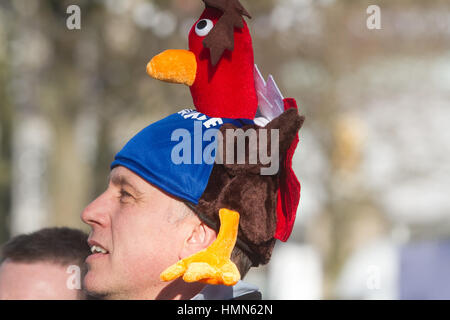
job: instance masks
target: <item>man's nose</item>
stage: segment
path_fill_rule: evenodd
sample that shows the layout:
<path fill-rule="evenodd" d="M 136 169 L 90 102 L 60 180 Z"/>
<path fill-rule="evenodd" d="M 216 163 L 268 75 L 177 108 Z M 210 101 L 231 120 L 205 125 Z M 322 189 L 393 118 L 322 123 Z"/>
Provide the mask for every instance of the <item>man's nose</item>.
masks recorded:
<path fill-rule="evenodd" d="M 101 226 L 105 226 L 108 221 L 109 212 L 111 209 L 109 204 L 108 206 L 108 198 L 105 192 L 88 205 L 83 211 L 81 215 L 81 218 L 83 222 L 93 227 L 96 225 Z"/>

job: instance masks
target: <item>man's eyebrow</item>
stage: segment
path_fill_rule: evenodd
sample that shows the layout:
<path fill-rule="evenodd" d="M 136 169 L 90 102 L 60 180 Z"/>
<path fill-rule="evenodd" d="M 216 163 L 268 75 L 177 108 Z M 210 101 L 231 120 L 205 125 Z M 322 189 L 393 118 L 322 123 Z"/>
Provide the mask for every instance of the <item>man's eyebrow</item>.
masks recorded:
<path fill-rule="evenodd" d="M 110 175 L 109 179 L 113 185 L 120 186 L 127 186 L 131 188 L 139 195 L 143 194 L 124 176 L 122 175 Z"/>

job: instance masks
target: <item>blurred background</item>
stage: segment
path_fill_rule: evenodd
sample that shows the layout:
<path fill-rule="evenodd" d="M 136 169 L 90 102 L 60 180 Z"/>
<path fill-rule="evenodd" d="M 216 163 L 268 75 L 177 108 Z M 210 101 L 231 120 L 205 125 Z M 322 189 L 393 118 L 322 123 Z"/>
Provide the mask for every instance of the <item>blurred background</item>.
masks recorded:
<path fill-rule="evenodd" d="M 450 82 L 450 3 L 446 1 L 400 0 L 396 1 L 310 0 L 241 0 L 254 19 L 248 21 L 253 36 L 255 60 L 264 76 L 273 75 L 285 97 L 295 97 L 307 120 L 301 132 L 301 141 L 294 160 L 295 170 L 302 184 L 302 195 L 294 234 L 287 243 L 278 243 L 270 264 L 250 272 L 247 280 L 260 286 L 266 299 L 450 299 Z M 193 104 L 188 87 L 159 82 L 148 77 L 144 69 L 150 58 L 166 49 L 187 49 L 187 33 L 204 8 L 201 0 L 69 0 L 1 0 L 0 5 L 0 244 L 19 233 L 29 232 L 48 226 L 70 226 L 89 230 L 79 220 L 82 209 L 106 188 L 109 167 L 114 155 L 133 135 L 152 122 Z M 66 28 L 67 7 L 73 3 L 81 7 L 81 31 Z M 370 4 L 381 7 L 381 29 L 369 30 L 366 23 L 370 16 L 366 11 Z"/>

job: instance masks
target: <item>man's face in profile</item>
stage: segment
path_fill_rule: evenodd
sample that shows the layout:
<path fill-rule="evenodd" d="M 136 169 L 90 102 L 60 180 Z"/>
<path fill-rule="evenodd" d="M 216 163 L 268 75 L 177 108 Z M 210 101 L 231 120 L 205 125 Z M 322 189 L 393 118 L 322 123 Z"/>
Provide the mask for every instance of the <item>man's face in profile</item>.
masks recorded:
<path fill-rule="evenodd" d="M 79 290 L 68 288 L 67 283 L 70 276 L 66 271 L 68 266 L 64 266 L 50 262 L 39 262 L 25 263 L 6 260 L 0 265 L 0 300 L 75 300 L 83 298 L 83 293 Z"/>
<path fill-rule="evenodd" d="M 138 293 L 142 294 L 147 290 L 151 290 L 166 285 L 159 280 L 160 273 L 169 266 L 179 260 L 184 241 L 189 231 L 184 224 L 175 223 L 174 218 L 180 210 L 180 203 L 151 185 L 129 170 L 123 167 L 116 167 L 111 173 L 107 190 L 89 205 L 82 214 L 82 220 L 91 226 L 92 230 L 88 242 L 91 247 L 95 246 L 96 251 L 85 260 L 89 270 L 84 280 L 85 287 L 91 293 L 109 298 L 133 298 Z"/>

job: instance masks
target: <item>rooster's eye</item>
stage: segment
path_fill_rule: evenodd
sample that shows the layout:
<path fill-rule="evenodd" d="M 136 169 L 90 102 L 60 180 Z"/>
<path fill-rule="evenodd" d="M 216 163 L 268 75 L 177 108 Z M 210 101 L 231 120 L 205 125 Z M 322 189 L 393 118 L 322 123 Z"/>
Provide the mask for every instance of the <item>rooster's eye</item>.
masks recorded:
<path fill-rule="evenodd" d="M 197 35 L 202 37 L 208 35 L 214 26 L 213 22 L 211 20 L 207 19 L 203 19 L 199 21 L 196 26 L 195 29 Z"/>

